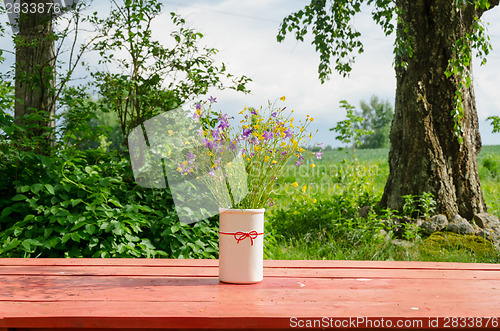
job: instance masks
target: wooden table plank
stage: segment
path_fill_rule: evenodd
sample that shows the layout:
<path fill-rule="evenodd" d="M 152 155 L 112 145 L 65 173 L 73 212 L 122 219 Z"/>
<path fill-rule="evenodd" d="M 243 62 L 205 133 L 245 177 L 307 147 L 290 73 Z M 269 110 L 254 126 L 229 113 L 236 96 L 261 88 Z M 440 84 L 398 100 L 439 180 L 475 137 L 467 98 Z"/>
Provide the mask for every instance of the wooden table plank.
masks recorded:
<path fill-rule="evenodd" d="M 360 317 L 385 318 L 442 318 L 448 316 L 485 317 L 500 316 L 500 269 L 498 265 L 485 264 L 342 261 L 265 261 L 265 278 L 261 283 L 248 285 L 223 284 L 218 281 L 218 260 L 74 259 L 0 259 L 0 328 L 27 328 L 35 326 L 42 328 L 220 328 L 226 327 L 239 328 L 282 328 L 290 326 L 290 317 L 313 318 L 331 317 L 336 318 Z"/>
<path fill-rule="evenodd" d="M 336 260 L 264 260 L 264 267 L 291 268 L 297 268 L 301 269 L 308 268 L 351 268 L 374 269 L 408 269 L 457 270 L 500 270 L 500 264 L 473 263 L 433 262 L 411 261 L 366 261 Z M 33 266 L 37 265 L 42 266 L 105 266 L 138 266 L 145 267 L 168 266 L 180 267 L 185 266 L 190 267 L 194 266 L 207 267 L 218 267 L 218 260 L 212 259 L 118 259 L 99 259 L 77 258 L 71 259 L 45 258 L 33 259 L 11 258 L 0 258 L 0 266 L 24 266 L 28 265 Z"/>

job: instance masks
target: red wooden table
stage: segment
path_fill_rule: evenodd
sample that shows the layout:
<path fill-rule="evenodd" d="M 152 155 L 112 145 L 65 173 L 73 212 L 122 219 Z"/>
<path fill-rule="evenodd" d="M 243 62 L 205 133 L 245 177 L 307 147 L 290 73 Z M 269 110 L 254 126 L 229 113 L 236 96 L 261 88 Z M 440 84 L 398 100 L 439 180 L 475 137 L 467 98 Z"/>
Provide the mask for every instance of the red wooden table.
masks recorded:
<path fill-rule="evenodd" d="M 427 328 L 454 326 L 499 328 L 500 320 L 500 265 L 484 264 L 407 262 L 327 261 L 265 261 L 264 279 L 261 283 L 250 285 L 235 285 L 218 283 L 218 260 L 112 259 L 0 259 L 0 331 L 34 329 L 71 329 L 92 328 L 99 329 L 120 328 L 124 329 L 211 328 L 233 329 L 307 327 L 355 327 L 359 328 L 380 327 Z"/>

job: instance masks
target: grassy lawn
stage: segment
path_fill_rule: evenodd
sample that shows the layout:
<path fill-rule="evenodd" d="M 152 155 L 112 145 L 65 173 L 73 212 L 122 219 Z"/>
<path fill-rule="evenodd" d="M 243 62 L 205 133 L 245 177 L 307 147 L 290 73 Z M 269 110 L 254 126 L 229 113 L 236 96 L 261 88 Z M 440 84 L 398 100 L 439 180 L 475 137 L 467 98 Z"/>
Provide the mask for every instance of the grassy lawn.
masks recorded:
<path fill-rule="evenodd" d="M 364 206 L 375 206 L 381 196 L 389 171 L 387 160 L 388 148 L 375 150 L 355 150 L 356 159 L 345 151 L 327 151 L 320 160 L 312 159 L 301 167 L 293 169 L 279 184 L 278 194 L 274 198 L 274 205 L 267 209 L 267 231 L 271 234 L 267 237 L 266 258 L 279 259 L 328 259 L 371 260 L 409 260 L 432 261 L 477 262 L 500 263 L 500 258 L 498 253 L 490 243 L 476 236 L 460 236 L 448 233 L 437 233 L 428 238 L 410 226 L 397 230 L 387 226 L 384 220 L 392 216 L 390 211 L 383 210 L 366 218 L 358 217 L 358 209 Z M 500 145 L 484 146 L 478 158 L 479 171 L 484 198 L 490 213 L 500 215 Z"/>

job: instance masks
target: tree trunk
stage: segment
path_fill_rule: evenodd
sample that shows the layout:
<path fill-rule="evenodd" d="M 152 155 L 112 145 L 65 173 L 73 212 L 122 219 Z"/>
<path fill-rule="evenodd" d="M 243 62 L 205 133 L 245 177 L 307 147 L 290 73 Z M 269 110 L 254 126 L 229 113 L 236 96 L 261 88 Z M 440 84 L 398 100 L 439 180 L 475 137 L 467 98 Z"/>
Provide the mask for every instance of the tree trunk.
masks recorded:
<path fill-rule="evenodd" d="M 55 83 L 55 65 L 54 42 L 52 30 L 52 14 L 48 12 L 48 6 L 43 10 L 38 10 L 34 13 L 21 13 L 19 20 L 19 31 L 15 39 L 16 49 L 15 90 L 15 117 L 18 124 L 23 124 L 32 126 L 25 134 L 30 138 L 41 137 L 41 152 L 47 148 L 53 138 L 53 133 L 49 130 L 55 126 L 54 118 L 55 114 L 54 89 Z M 45 111 L 44 119 L 30 121 L 22 120 L 21 117 L 39 111 Z M 44 0 L 38 0 L 34 1 L 22 0 L 21 3 L 36 3 L 38 8 L 38 3 L 48 3 Z"/>
<path fill-rule="evenodd" d="M 395 105 L 395 113 L 390 134 L 391 148 L 389 155 L 390 173 L 380 205 L 401 211 L 404 202 L 401 196 L 411 194 L 416 196 L 428 191 L 433 194 L 437 203 L 437 212 L 451 216 L 457 213 L 471 221 L 473 214 L 486 211 L 478 175 L 477 156 L 481 148 L 481 141 L 473 87 L 462 90 L 464 116 L 461 123 L 463 141 L 461 145 L 454 133 L 454 120 L 451 113 L 454 108 L 454 97 L 457 90 L 453 75 L 448 79 L 444 73 L 452 56 L 455 43 L 464 33 L 472 31 L 474 14 L 482 15 L 467 4 L 460 13 L 456 9 L 454 0 L 397 0 L 397 7 L 401 9 L 398 34 L 407 37 L 411 42 L 413 53 L 411 57 L 406 54 L 396 58 L 396 62 L 406 60 L 407 66 L 396 66 L 397 87 Z"/>

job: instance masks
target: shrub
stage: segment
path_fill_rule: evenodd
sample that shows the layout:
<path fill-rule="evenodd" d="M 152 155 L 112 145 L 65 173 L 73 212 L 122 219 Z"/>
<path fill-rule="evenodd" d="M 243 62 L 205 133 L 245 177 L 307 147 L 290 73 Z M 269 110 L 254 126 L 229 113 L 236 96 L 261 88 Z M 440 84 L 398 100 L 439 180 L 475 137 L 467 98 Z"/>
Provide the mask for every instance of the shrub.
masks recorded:
<path fill-rule="evenodd" d="M 0 243 L 0 256 L 5 257 L 193 257 L 216 258 L 218 233 L 212 221 L 201 222 L 193 226 L 179 223 L 173 205 L 169 190 L 154 190 L 141 188 L 133 182 L 128 158 L 115 151 L 65 149 L 56 152 L 51 157 L 39 155 L 35 153 L 10 150 L 0 165 L 1 179 L 0 210 Z"/>

